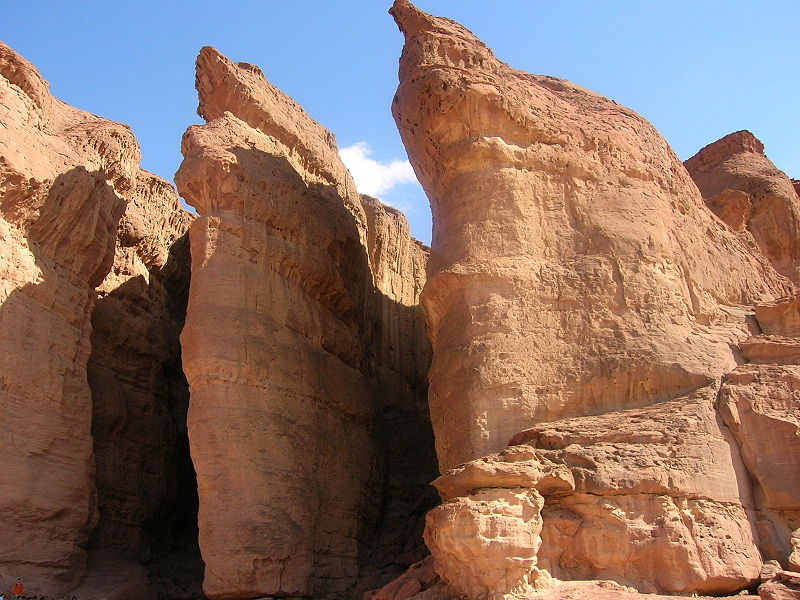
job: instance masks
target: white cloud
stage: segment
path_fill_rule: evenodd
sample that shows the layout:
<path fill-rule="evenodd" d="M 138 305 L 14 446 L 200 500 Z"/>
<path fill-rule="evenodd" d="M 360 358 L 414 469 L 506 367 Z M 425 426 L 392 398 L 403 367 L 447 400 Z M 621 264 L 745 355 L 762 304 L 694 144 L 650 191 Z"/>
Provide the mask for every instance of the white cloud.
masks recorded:
<path fill-rule="evenodd" d="M 394 160 L 388 163 L 382 163 L 370 158 L 372 151 L 367 142 L 358 142 L 353 145 L 339 150 L 342 160 L 352 175 L 359 192 L 367 195 L 378 196 L 387 192 L 399 184 L 412 183 L 417 182 L 413 169 L 408 160 Z"/>

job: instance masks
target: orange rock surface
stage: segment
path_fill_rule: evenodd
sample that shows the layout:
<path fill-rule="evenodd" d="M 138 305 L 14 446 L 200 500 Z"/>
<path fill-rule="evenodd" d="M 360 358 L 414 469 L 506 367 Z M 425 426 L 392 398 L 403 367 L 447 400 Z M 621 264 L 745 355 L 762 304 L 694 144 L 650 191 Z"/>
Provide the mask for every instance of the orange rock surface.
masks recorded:
<path fill-rule="evenodd" d="M 764 558 L 778 561 L 785 566 L 793 564 L 792 556 L 796 545 L 795 531 L 800 529 L 800 407 L 800 336 L 796 330 L 798 304 L 796 296 L 755 308 L 762 329 L 770 333 L 779 332 L 792 337 L 758 335 L 743 344 L 743 352 L 752 362 L 738 367 L 724 378 L 718 406 L 723 421 L 733 434 L 740 449 L 753 487 L 756 512 L 755 521 Z M 783 327 L 778 324 L 776 317 L 785 319 Z"/>
<path fill-rule="evenodd" d="M 156 389 L 170 387 L 161 367 L 178 353 L 176 328 L 163 278 L 157 273 L 168 264 L 171 245 L 185 232 L 191 216 L 180 208 L 172 186 L 139 168 L 139 146 L 128 128 L 66 105 L 50 95 L 48 85 L 32 65 L 6 46 L 0 45 L 0 354 L 0 418 L 9 431 L 0 478 L 0 578 L 7 586 L 19 576 L 28 581 L 30 594 L 57 595 L 74 588 L 84 577 L 89 533 L 98 521 L 97 500 L 111 511 L 93 539 L 97 549 L 122 548 L 135 555 L 168 494 L 171 453 L 153 422 L 136 431 L 126 430 L 124 420 L 146 403 L 151 413 L 164 414 L 169 408 L 159 403 Z M 158 454 L 161 470 L 145 463 Z M 95 478 L 95 456 L 101 472 Z M 104 298 L 95 303 L 97 289 Z"/>
<path fill-rule="evenodd" d="M 518 72 L 501 62 L 467 30 L 452 21 L 427 15 L 405 0 L 396 0 L 391 11 L 406 38 L 393 112 L 414 168 L 431 200 L 435 229 L 423 301 L 434 351 L 429 398 L 442 477 L 435 482 L 445 503 L 428 513 L 425 535 L 437 572 L 455 596 L 472 599 L 528 597 L 563 580 L 611 580 L 649 594 L 735 593 L 756 583 L 765 553 L 787 562 L 796 509 L 786 493 L 800 487 L 794 480 L 796 428 L 792 379 L 797 344 L 778 335 L 760 334 L 752 305 L 779 306 L 777 298 L 795 292 L 785 270 L 746 232 L 759 207 L 730 202 L 732 230 L 712 215 L 680 161 L 650 124 L 628 109 L 564 80 Z M 784 335 L 792 328 L 789 306 L 774 309 L 773 330 Z M 747 388 L 749 368 L 770 381 L 760 389 Z M 778 420 L 768 427 L 761 416 Z"/>
<path fill-rule="evenodd" d="M 654 128 L 635 113 L 601 96 L 563 80 L 519 72 L 502 63 L 470 32 L 450 20 L 428 16 L 403 0 L 396 1 L 392 12 L 406 38 L 393 112 L 416 173 L 432 202 L 434 229 L 428 281 L 422 298 L 434 351 L 429 398 L 441 469 L 499 449 L 518 431 L 539 422 L 641 406 L 674 398 L 715 381 L 737 364 L 730 347 L 748 335 L 740 306 L 788 293 L 792 286 L 708 211 L 682 164 Z"/>
<path fill-rule="evenodd" d="M 98 288 L 98 297 L 92 315 L 91 353 L 88 365 L 88 378 L 92 394 L 92 433 L 97 471 L 99 522 L 93 533 L 91 546 L 106 552 L 113 548 L 131 559 L 150 558 L 169 547 L 174 523 L 190 511 L 181 503 L 193 495 L 193 473 L 189 459 L 185 420 L 188 407 L 188 386 L 181 370 L 179 335 L 183 324 L 189 281 L 188 229 L 193 216 L 181 207 L 176 191 L 169 183 L 143 171 L 137 177 L 135 195 L 128 203 L 117 230 L 117 242 L 111 271 Z"/>
<path fill-rule="evenodd" d="M 712 211 L 735 230 L 747 230 L 753 235 L 760 249 L 778 271 L 796 283 L 800 282 L 800 201 L 791 180 L 770 161 L 764 153 L 764 146 L 749 130 L 732 133 L 700 150 L 697 154 L 686 161 L 685 165 Z"/>
<path fill-rule="evenodd" d="M 391 11 L 405 38 L 393 112 L 416 173 L 430 198 L 435 223 L 432 249 L 413 239 L 403 213 L 357 191 L 330 133 L 251 64 L 232 62 L 208 46 L 199 52 L 196 81 L 204 125 L 187 129 L 177 185 L 199 216 L 184 211 L 171 184 L 139 169 L 139 146 L 128 128 L 60 103 L 32 65 L 0 43 L 0 423 L 8 433 L 0 478 L 0 592 L 22 576 L 30 596 L 76 594 L 82 600 L 198 596 L 202 564 L 204 593 L 213 600 L 271 598 L 333 600 L 626 600 L 754 592 L 769 600 L 798 597 L 800 560 L 800 210 L 799 184 L 775 168 L 750 132 L 736 132 L 708 146 L 683 165 L 651 124 L 625 107 L 568 81 L 512 70 L 464 27 L 396 0 Z"/>
<path fill-rule="evenodd" d="M 405 220 L 373 200 L 361 198 L 339 157 L 334 137 L 266 79 L 256 66 L 231 62 L 211 48 L 203 48 L 197 62 L 200 113 L 209 124 L 188 129 L 183 141 L 184 161 L 176 177 L 180 192 L 201 214 L 191 227 L 192 279 L 186 325 L 182 337 L 185 370 L 191 389 L 189 432 L 200 495 L 200 545 L 206 565 L 205 591 L 212 599 L 277 595 L 325 597 L 346 592 L 359 574 L 359 556 L 381 550 L 363 539 L 371 524 L 387 519 L 384 536 L 398 527 L 390 517 L 401 515 L 432 475 L 431 453 L 424 426 L 425 373 L 430 359 L 417 299 L 424 283 L 425 248 L 411 240 Z M 381 508 L 380 472 L 388 476 L 390 503 Z M 385 430 L 392 422 L 400 433 Z M 399 420 L 385 420 L 394 411 Z"/>
<path fill-rule="evenodd" d="M 4 45 L 0 45 L 0 212 L 0 362 L 0 419 L 7 433 L 0 476 L 0 577 L 6 590 L 17 577 L 34 580 L 49 593 L 63 593 L 81 579 L 85 562 L 85 543 L 97 519 L 91 434 L 91 396 L 86 374 L 95 290 L 107 274 L 113 262 L 117 223 L 125 207 L 125 199 L 134 195 L 139 161 L 138 147 L 129 128 L 67 106 L 50 95 L 48 85 L 33 66 Z"/>

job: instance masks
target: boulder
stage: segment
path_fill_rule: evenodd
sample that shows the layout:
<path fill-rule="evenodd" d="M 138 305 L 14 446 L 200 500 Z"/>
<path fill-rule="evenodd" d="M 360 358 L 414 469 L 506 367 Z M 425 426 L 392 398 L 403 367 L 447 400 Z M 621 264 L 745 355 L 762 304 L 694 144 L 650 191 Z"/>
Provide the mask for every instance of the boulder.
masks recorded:
<path fill-rule="evenodd" d="M 452 469 L 434 482 L 446 502 L 430 513 L 425 534 L 443 580 L 472 600 L 547 588 L 555 580 L 612 580 L 646 593 L 690 594 L 697 593 L 717 594 L 734 593 L 756 582 L 762 561 L 748 514 L 753 511 L 754 503 L 745 468 L 730 432 L 723 426 L 715 410 L 716 385 L 688 396 L 645 408 L 552 422 L 534 427 L 515 436 L 507 449 Z M 494 513 L 512 504 L 509 499 L 532 489 L 540 500 L 524 515 L 507 516 L 501 530 Z M 471 544 L 491 544 L 491 551 L 469 553 L 442 552 L 434 542 L 445 536 L 458 540 L 458 548 L 469 548 Z M 475 571 L 497 582 L 489 595 L 475 584 L 465 588 Z M 505 564 L 514 556 L 515 578 L 495 576 L 500 571 L 512 571 Z M 474 520 L 490 528 L 491 534 L 468 527 Z M 527 555 L 519 551 L 520 539 L 527 540 Z"/>

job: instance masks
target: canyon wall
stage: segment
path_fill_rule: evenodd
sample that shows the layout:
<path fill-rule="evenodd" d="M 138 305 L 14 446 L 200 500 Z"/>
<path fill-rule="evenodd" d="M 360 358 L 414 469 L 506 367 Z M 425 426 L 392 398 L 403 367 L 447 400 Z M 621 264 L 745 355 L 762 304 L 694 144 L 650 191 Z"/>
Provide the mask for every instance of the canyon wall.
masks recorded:
<path fill-rule="evenodd" d="M 114 549 L 131 559 L 148 561 L 173 541 L 172 529 L 184 511 L 193 513 L 191 495 L 196 496 L 185 424 L 188 407 L 188 386 L 181 368 L 179 339 L 188 293 L 190 263 L 187 232 L 193 215 L 181 208 L 177 194 L 170 184 L 147 172 L 138 173 L 135 196 L 131 198 L 119 223 L 113 266 L 100 286 L 92 317 L 91 353 L 88 365 L 88 378 L 92 393 L 92 432 L 97 470 L 99 521 L 92 535 L 90 547 L 106 550 Z"/>
<path fill-rule="evenodd" d="M 787 294 L 793 286 L 708 211 L 684 167 L 657 131 L 638 114 L 565 80 L 519 72 L 502 63 L 470 32 L 450 20 L 432 17 L 399 0 L 391 10 L 406 38 L 400 65 L 400 83 L 392 109 L 413 166 L 432 203 L 434 229 L 428 281 L 422 298 L 434 351 L 429 400 L 441 469 L 501 449 L 515 433 L 538 422 L 643 406 L 678 397 L 713 382 L 737 365 L 734 345 L 748 334 L 741 306 Z"/>
<path fill-rule="evenodd" d="M 0 587 L 8 591 L 18 576 L 24 578 L 28 595 L 58 595 L 74 589 L 87 575 L 87 547 L 106 557 L 111 550 L 142 562 L 149 559 L 156 528 L 174 521 L 175 473 L 178 469 L 187 387 L 181 373 L 177 335 L 182 319 L 181 297 L 188 285 L 188 258 L 180 247 L 191 216 L 179 206 L 176 193 L 168 183 L 140 169 L 139 147 L 129 128 L 71 107 L 52 97 L 47 83 L 31 64 L 6 46 L 0 44 L 0 256 L 0 356 L 0 417 L 9 433 L 0 480 Z M 158 546 L 169 545 L 170 534 L 161 529 Z M 183 467 L 192 469 L 185 451 Z"/>
<path fill-rule="evenodd" d="M 45 581 L 50 589 L 67 590 L 82 577 L 87 537 L 97 518 L 91 426 L 91 396 L 85 371 L 90 351 L 91 314 L 96 287 L 103 281 L 113 262 L 117 223 L 135 186 L 139 160 L 137 145 L 129 129 L 70 107 L 51 97 L 48 85 L 32 65 L 5 46 L 0 46 L 0 120 L 4 125 L 0 139 L 0 168 L 2 245 L 0 327 L 0 394 L 0 418 L 9 432 L 0 482 L 2 524 L 0 577 L 7 586 L 18 576 Z"/>
<path fill-rule="evenodd" d="M 757 228 L 714 217 L 682 163 L 652 126 L 634 112 L 567 81 L 519 72 L 498 60 L 476 37 L 457 23 L 421 12 L 406 0 L 396 0 L 391 11 L 405 37 L 393 113 L 415 170 L 431 201 L 435 230 L 422 302 L 433 347 L 429 400 L 442 476 L 434 482 L 444 502 L 428 513 L 425 536 L 440 582 L 413 597 L 520 598 L 567 580 L 609 580 L 653 594 L 735 593 L 756 583 L 765 557 L 788 565 L 796 543 L 797 394 L 794 383 L 796 300 L 780 299 L 793 293 L 794 193 L 775 201 L 787 217 L 778 232 L 768 221 Z M 763 242 L 770 235 L 780 237 L 780 252 L 770 252 Z"/>
<path fill-rule="evenodd" d="M 190 384 L 189 437 L 198 478 L 200 545 L 206 565 L 204 590 L 212 599 L 263 596 L 331 597 L 346 594 L 362 571 L 365 549 L 381 555 L 375 529 L 395 501 L 402 512 L 433 470 L 430 443 L 426 444 L 424 394 L 428 350 L 416 300 L 423 285 L 427 252 L 410 238 L 404 219 L 370 199 L 360 197 L 338 154 L 334 137 L 268 81 L 256 66 L 231 62 L 211 48 L 203 48 L 197 62 L 198 111 L 208 124 L 189 128 L 183 140 L 184 161 L 176 177 L 181 194 L 201 214 L 191 227 L 192 279 L 186 325 L 182 335 L 185 371 Z M 383 499 L 389 487 L 409 497 Z"/>
<path fill-rule="evenodd" d="M 396 0 L 391 11 L 406 38 L 393 112 L 413 165 L 430 199 L 435 223 L 432 249 L 413 239 L 402 213 L 358 192 L 338 153 L 335 138 L 251 64 L 231 62 L 210 46 L 197 59 L 198 113 L 207 121 L 184 134 L 178 188 L 200 216 L 185 212 L 172 185 L 140 169 L 139 147 L 129 128 L 60 103 L 32 65 L 0 43 L 0 420 L 8 432 L 0 481 L 0 592 L 22 576 L 31 595 L 95 598 L 278 598 L 431 600 L 520 598 L 571 581 L 605 580 L 606 590 L 677 594 L 731 594 L 757 584 L 765 560 L 800 569 L 800 298 L 797 294 L 798 184 L 776 169 L 750 132 L 737 132 L 703 149 L 684 166 L 652 126 L 630 110 L 567 81 L 514 71 L 462 26 Z"/>

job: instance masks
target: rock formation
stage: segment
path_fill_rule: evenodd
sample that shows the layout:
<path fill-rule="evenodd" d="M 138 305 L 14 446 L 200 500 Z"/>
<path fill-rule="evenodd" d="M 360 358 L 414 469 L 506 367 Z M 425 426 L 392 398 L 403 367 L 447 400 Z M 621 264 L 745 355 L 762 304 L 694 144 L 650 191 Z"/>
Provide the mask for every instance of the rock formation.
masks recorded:
<path fill-rule="evenodd" d="M 9 433 L 0 478 L 0 510 L 2 521 L 0 577 L 7 586 L 17 575 L 42 582 L 45 589 L 64 591 L 80 579 L 85 561 L 85 543 L 97 517 L 96 513 L 91 428 L 91 397 L 86 375 L 95 287 L 102 282 L 113 262 L 117 223 L 135 186 L 139 160 L 138 148 L 131 132 L 125 127 L 72 108 L 53 98 L 36 69 L 6 46 L 0 45 L 0 196 L 1 257 L 0 334 L 0 420 Z"/>
<path fill-rule="evenodd" d="M 356 191 L 331 134 L 251 64 L 233 63 L 209 46 L 197 58 L 198 111 L 207 124 L 187 129 L 177 184 L 200 217 L 184 212 L 172 185 L 139 168 L 139 146 L 128 128 L 58 102 L 34 67 L 0 43 L 0 419 L 7 431 L 0 482 L 0 592 L 23 576 L 31 596 L 77 594 L 80 600 L 195 597 L 203 565 L 203 591 L 213 600 L 268 598 L 335 600 L 469 600 L 634 598 L 637 592 L 722 595 L 756 588 L 763 599 L 798 598 L 800 552 L 800 267 L 798 183 L 775 169 L 752 134 L 739 131 L 705 148 L 683 165 L 651 124 L 624 107 L 567 81 L 513 71 L 463 27 L 395 0 L 392 12 L 405 37 L 394 113 L 413 165 L 431 200 L 435 224 L 432 250 L 413 239 L 402 213 Z"/>
<path fill-rule="evenodd" d="M 180 207 L 177 194 L 170 184 L 144 171 L 137 176 L 135 196 L 129 201 L 117 232 L 117 242 L 111 271 L 98 288 L 99 297 L 92 314 L 91 354 L 87 370 L 93 403 L 92 432 L 97 469 L 99 522 L 92 534 L 90 547 L 107 552 L 112 548 L 128 559 L 149 561 L 168 550 L 178 534 L 173 529 L 191 525 L 196 516 L 196 485 L 189 455 L 185 420 L 188 407 L 188 385 L 181 369 L 179 335 L 183 324 L 189 281 L 188 228 L 193 216 Z"/>
<path fill-rule="evenodd" d="M 763 144 L 748 131 L 740 131 L 728 135 L 700 150 L 697 154 L 686 161 L 685 165 L 701 192 L 709 208 L 736 231 L 749 231 L 755 239 L 760 249 L 778 271 L 796 283 L 800 282 L 800 201 L 791 180 L 766 157 Z"/>
<path fill-rule="evenodd" d="M 741 344 L 743 353 L 750 363 L 736 368 L 724 378 L 719 401 L 719 412 L 724 422 L 733 434 L 739 447 L 753 486 L 756 513 L 755 524 L 764 558 L 777 560 L 786 565 L 792 563 L 791 555 L 794 550 L 793 531 L 800 529 L 800 391 L 800 331 L 796 330 L 800 315 L 800 297 L 795 296 L 754 309 L 762 333 Z"/>
<path fill-rule="evenodd" d="M 787 561 L 796 508 L 786 491 L 800 487 L 793 479 L 797 436 L 791 366 L 797 354 L 793 340 L 762 339 L 752 306 L 781 322 L 776 331 L 792 330 L 796 317 L 779 297 L 793 293 L 793 284 L 774 270 L 749 233 L 737 233 L 713 217 L 680 161 L 650 124 L 628 109 L 564 80 L 517 72 L 501 62 L 467 30 L 451 21 L 426 15 L 405 0 L 396 0 L 391 11 L 406 39 L 393 111 L 414 168 L 432 202 L 434 234 L 423 303 L 433 347 L 429 400 L 442 476 L 435 483 L 445 503 L 428 513 L 425 537 L 437 571 L 454 596 L 478 600 L 516 597 L 552 586 L 555 580 L 609 579 L 651 594 L 734 593 L 757 581 L 764 553 Z M 755 216 L 736 192 L 728 222 L 742 232 Z M 769 450 L 771 429 L 782 441 Z M 738 366 L 747 361 L 781 364 Z"/>
<path fill-rule="evenodd" d="M 54 596 L 73 589 L 85 576 L 87 542 L 100 514 L 92 545 L 103 554 L 113 547 L 146 559 L 142 542 L 148 528 L 168 523 L 174 515 L 160 520 L 153 516 L 171 506 L 158 506 L 176 492 L 169 477 L 178 462 L 173 454 L 181 435 L 165 440 L 164 422 L 157 419 L 127 429 L 139 409 L 162 416 L 170 409 L 164 395 L 181 395 L 179 359 L 172 376 L 162 370 L 179 356 L 177 333 L 181 310 L 170 303 L 188 283 L 186 271 L 170 262 L 170 250 L 188 226 L 190 216 L 179 207 L 177 195 L 169 184 L 141 170 L 138 144 L 127 127 L 67 106 L 50 95 L 48 84 L 28 61 L 0 44 L 0 270 L 0 419 L 8 432 L 0 481 L 0 580 L 5 591 L 18 576 L 28 581 L 27 594 Z M 169 423 L 181 423 L 180 406 L 176 406 Z M 97 288 L 103 298 L 95 304 Z M 161 462 L 147 462 L 157 454 Z M 162 544 L 170 535 L 162 531 Z M 95 479 L 95 454 L 99 470 Z"/>
<path fill-rule="evenodd" d="M 713 594 L 745 588 L 758 577 L 761 560 L 747 514 L 754 506 L 745 471 L 729 431 L 722 425 L 714 409 L 717 390 L 711 386 L 689 396 L 645 408 L 572 419 L 537 426 L 515 436 L 507 450 L 459 466 L 435 482 L 446 503 L 430 512 L 426 538 L 444 579 L 471 599 L 548 586 L 552 577 L 561 580 L 611 579 L 644 592 Z M 468 536 L 469 526 L 487 527 L 494 522 L 484 516 L 514 505 L 513 498 L 535 498 L 535 510 L 513 516 L 505 534 L 496 528 L 482 536 Z M 481 500 L 482 511 L 470 510 L 472 518 L 442 522 L 440 516 L 456 506 Z M 507 565 L 500 571 L 497 558 L 486 552 L 473 552 L 468 561 L 462 555 L 470 548 L 463 540 L 470 537 L 505 557 Z M 476 576 L 472 580 L 442 571 L 463 563 L 471 564 Z M 460 544 L 444 546 L 446 539 L 459 540 Z"/>
<path fill-rule="evenodd" d="M 744 314 L 737 306 L 784 295 L 792 287 L 707 211 L 688 174 L 662 137 L 643 118 L 609 100 L 566 81 L 518 72 L 501 62 L 461 25 L 420 12 L 406 1 L 398 0 L 391 10 L 406 38 L 400 65 L 400 84 L 392 109 L 415 171 L 432 202 L 434 229 L 428 281 L 422 297 L 434 351 L 429 398 L 441 469 L 501 449 L 513 434 L 536 423 L 566 417 L 597 414 L 669 400 L 713 382 L 737 364 L 732 347 L 747 334 Z"/>
<path fill-rule="evenodd" d="M 258 596 L 323 597 L 345 594 L 360 573 L 370 527 L 389 517 L 376 501 L 389 487 L 406 495 L 419 493 L 433 470 L 431 444 L 426 441 L 424 395 L 429 352 L 417 303 L 423 283 L 427 251 L 410 238 L 404 219 L 370 199 L 360 197 L 338 154 L 334 137 L 268 81 L 256 66 L 231 62 L 211 48 L 203 48 L 197 61 L 198 112 L 209 124 L 189 128 L 183 139 L 184 161 L 176 177 L 181 194 L 201 213 L 191 228 L 192 280 L 186 324 L 182 337 L 185 371 L 190 384 L 189 436 L 198 477 L 200 544 L 206 566 L 204 590 L 211 598 L 246 598 Z M 397 502 L 408 511 L 408 499 L 391 498 L 385 506 Z"/>

